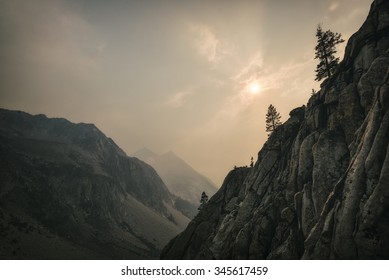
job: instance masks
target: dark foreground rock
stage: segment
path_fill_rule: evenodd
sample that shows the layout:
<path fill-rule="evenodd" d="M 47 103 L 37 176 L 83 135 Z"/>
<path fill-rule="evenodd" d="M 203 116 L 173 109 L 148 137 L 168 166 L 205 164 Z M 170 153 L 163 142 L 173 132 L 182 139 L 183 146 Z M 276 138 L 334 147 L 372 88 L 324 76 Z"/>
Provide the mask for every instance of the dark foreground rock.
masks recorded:
<path fill-rule="evenodd" d="M 289 119 L 272 134 L 259 153 L 255 167 L 234 170 L 228 175 L 222 187 L 181 234 L 174 238 L 163 250 L 161 258 L 166 259 L 381 259 L 389 259 L 389 77 L 388 73 L 389 59 L 389 1 L 375 0 L 368 17 L 359 31 L 352 36 L 347 45 L 344 59 L 333 76 L 322 84 L 321 90 L 311 97 L 307 105 L 292 111 Z"/>

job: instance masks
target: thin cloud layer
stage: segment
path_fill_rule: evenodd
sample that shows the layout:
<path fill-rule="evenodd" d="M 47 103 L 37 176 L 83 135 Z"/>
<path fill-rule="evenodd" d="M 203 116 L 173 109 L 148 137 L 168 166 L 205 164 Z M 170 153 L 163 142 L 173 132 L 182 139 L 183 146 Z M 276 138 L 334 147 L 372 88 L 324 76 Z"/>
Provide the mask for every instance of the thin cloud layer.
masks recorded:
<path fill-rule="evenodd" d="M 194 42 L 197 52 L 202 56 L 206 58 L 209 63 L 213 64 L 217 64 L 228 55 L 232 53 L 232 47 L 228 46 L 227 42 L 226 42 L 218 37 L 215 32 L 210 26 L 203 25 L 191 25 L 190 30 L 194 35 Z"/>
<path fill-rule="evenodd" d="M 193 94 L 193 90 L 187 90 L 185 91 L 181 91 L 176 93 L 169 98 L 165 103 L 165 104 L 170 106 L 176 108 L 180 107 L 184 105 L 186 101 L 186 97 L 192 94 Z"/>
<path fill-rule="evenodd" d="M 331 11 L 335 11 L 339 6 L 339 2 L 334 2 L 330 4 L 329 9 Z"/>
<path fill-rule="evenodd" d="M 267 137 L 264 127 L 264 119 L 268 105 L 273 103 L 285 119 L 291 109 L 306 103 L 312 89 L 320 87 L 314 80 L 314 62 L 315 30 L 318 23 L 342 35 L 346 39 L 359 28 L 367 14 L 371 0 L 275 1 L 264 0 L 220 1 L 148 1 L 34 0 L 0 1 L 0 106 L 10 109 L 23 110 L 33 114 L 42 113 L 52 117 L 64 117 L 76 122 L 94 123 L 129 154 L 145 146 L 159 153 L 174 149 L 198 170 L 220 184 L 228 170 L 235 165 L 245 165 L 258 151 Z"/>

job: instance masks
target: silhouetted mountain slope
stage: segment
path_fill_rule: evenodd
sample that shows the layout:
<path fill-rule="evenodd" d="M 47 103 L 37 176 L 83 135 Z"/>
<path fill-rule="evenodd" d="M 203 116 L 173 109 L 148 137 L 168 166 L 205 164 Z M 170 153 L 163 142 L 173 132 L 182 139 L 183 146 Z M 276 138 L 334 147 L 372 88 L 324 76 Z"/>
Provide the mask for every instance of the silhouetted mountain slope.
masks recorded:
<path fill-rule="evenodd" d="M 140 258 L 155 258 L 160 248 L 186 225 L 188 220 L 174 208 L 173 198 L 163 182 L 152 167 L 137 159 L 128 157 L 111 139 L 107 137 L 92 124 L 74 124 L 64 119 L 50 119 L 42 115 L 32 116 L 26 113 L 0 109 L 0 218 L 0 226 L 2 230 L 0 241 L 0 258 Z"/>
<path fill-rule="evenodd" d="M 216 186 L 207 178 L 199 173 L 190 166 L 187 163 L 172 152 L 168 152 L 159 156 L 148 149 L 144 148 L 131 155 L 138 158 L 153 166 L 168 188 L 170 192 L 178 198 L 176 202 L 177 207 L 187 214 L 187 216 L 192 217 L 196 214 L 202 192 L 205 191 L 210 196 L 214 194 L 217 190 Z"/>
<path fill-rule="evenodd" d="M 368 17 L 359 31 L 352 36 L 347 45 L 344 59 L 333 76 L 322 84 L 320 91 L 311 97 L 307 105 L 293 110 L 289 119 L 272 134 L 259 153 L 255 167 L 232 170 L 226 178 L 221 188 L 182 233 L 172 240 L 164 249 L 161 257 L 167 259 L 335 259 L 389 259 L 389 73 L 389 1 L 375 0 Z"/>

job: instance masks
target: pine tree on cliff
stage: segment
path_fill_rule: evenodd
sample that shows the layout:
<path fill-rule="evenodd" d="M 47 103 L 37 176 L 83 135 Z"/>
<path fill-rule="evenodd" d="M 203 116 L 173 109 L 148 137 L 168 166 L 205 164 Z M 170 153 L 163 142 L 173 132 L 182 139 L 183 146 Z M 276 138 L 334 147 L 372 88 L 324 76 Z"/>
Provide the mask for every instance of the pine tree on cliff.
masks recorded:
<path fill-rule="evenodd" d="M 281 117 L 279 113 L 277 111 L 275 107 L 271 104 L 270 105 L 268 108 L 268 111 L 266 115 L 266 132 L 269 132 L 269 135 L 280 125 L 283 123 L 280 121 Z"/>
<path fill-rule="evenodd" d="M 204 207 L 208 200 L 208 197 L 206 193 L 204 192 L 203 191 L 201 196 L 200 203 L 200 207 L 199 205 L 198 210 L 200 210 Z"/>
<path fill-rule="evenodd" d="M 316 31 L 317 43 L 315 50 L 315 59 L 321 60 L 317 66 L 316 73 L 316 81 L 319 81 L 326 77 L 330 78 L 334 72 L 339 62 L 339 57 L 335 58 L 336 49 L 336 45 L 344 42 L 339 33 L 333 33 L 332 31 L 328 30 L 324 32 L 320 24 L 319 24 Z"/>

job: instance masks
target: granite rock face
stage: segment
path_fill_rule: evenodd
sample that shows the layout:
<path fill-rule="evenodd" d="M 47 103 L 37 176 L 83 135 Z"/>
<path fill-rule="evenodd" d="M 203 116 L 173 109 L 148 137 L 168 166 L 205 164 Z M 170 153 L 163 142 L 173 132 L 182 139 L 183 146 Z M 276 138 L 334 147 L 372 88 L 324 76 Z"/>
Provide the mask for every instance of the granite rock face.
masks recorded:
<path fill-rule="evenodd" d="M 363 26 L 350 39 L 347 45 L 344 59 L 333 76 L 321 84 L 321 90 L 311 97 L 307 105 L 292 111 L 289 120 L 273 132 L 259 153 L 255 167 L 232 170 L 226 178 L 221 188 L 181 234 L 174 238 L 163 250 L 161 258 L 168 259 L 389 259 L 389 73 L 389 1 L 373 1 L 370 12 Z"/>

